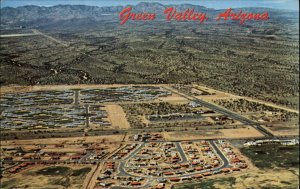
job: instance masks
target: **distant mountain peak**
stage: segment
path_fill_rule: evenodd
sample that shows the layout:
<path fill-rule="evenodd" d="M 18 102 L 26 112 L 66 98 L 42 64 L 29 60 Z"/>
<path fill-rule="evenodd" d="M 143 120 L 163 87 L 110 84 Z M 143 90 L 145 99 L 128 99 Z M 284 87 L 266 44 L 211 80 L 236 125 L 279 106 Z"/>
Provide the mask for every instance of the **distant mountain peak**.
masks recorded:
<path fill-rule="evenodd" d="M 81 19 L 94 20 L 98 21 L 103 19 L 103 15 L 116 15 L 120 13 L 126 6 L 111 6 L 103 7 L 84 5 L 58 5 L 50 7 L 39 6 L 33 5 L 24 6 L 15 8 L 7 7 L 1 8 L 1 27 L 5 26 L 6 27 L 12 26 L 16 27 L 23 26 L 27 26 L 38 27 L 44 25 L 52 25 L 56 22 L 59 22 L 64 20 Z M 166 7 L 174 7 L 178 11 L 182 11 L 193 8 L 197 12 L 203 12 L 215 14 L 223 10 L 210 9 L 200 5 L 193 5 L 188 3 L 180 4 L 174 4 L 164 5 L 160 3 L 154 2 L 141 2 L 136 5 L 127 5 L 132 7 L 134 12 L 145 12 L 162 14 Z M 266 10 L 271 11 L 280 12 L 280 10 L 261 8 L 254 8 L 244 8 L 242 9 L 249 12 L 256 11 L 261 11 Z M 118 17 L 114 17 L 117 19 Z"/>

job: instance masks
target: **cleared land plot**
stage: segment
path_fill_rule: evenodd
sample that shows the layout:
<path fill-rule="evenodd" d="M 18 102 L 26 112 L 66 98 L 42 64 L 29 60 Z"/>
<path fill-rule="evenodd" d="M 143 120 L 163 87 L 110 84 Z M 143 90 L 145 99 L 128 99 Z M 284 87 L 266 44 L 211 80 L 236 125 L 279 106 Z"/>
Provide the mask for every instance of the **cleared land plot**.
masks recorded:
<path fill-rule="evenodd" d="M 126 129 L 130 128 L 130 124 L 128 122 L 126 118 L 126 115 L 123 110 L 121 106 L 117 105 L 106 105 L 105 108 L 108 114 L 108 119 L 110 123 L 111 123 L 114 128 Z"/>
<path fill-rule="evenodd" d="M 253 128 L 249 126 L 245 127 L 247 128 L 226 129 L 222 129 L 205 131 L 201 130 L 197 131 L 192 131 L 172 132 L 165 132 L 164 135 L 167 140 L 188 140 L 205 139 L 209 139 L 228 138 L 241 138 L 246 137 L 244 138 L 250 137 L 248 138 L 257 137 L 262 137 L 263 135 Z"/>
<path fill-rule="evenodd" d="M 245 127 L 247 128 L 228 129 L 221 129 L 220 133 L 221 132 L 226 138 L 237 138 L 246 137 L 244 138 L 250 137 L 248 138 L 255 137 L 263 137 L 264 135 L 257 131 L 257 130 L 250 126 Z"/>

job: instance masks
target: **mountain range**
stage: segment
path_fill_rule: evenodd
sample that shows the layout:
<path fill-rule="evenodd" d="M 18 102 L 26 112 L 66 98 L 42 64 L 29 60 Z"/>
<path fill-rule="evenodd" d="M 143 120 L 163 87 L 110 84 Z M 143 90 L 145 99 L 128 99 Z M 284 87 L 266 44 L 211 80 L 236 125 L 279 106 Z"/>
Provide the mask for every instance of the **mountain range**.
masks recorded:
<path fill-rule="evenodd" d="M 13 26 L 13 27 L 21 25 L 30 26 L 42 26 L 49 25 L 66 20 L 76 20 L 95 21 L 99 21 L 103 20 L 103 17 L 118 14 L 126 6 L 120 6 L 100 7 L 96 6 L 76 5 L 60 5 L 49 7 L 44 7 L 31 5 L 29 6 L 25 6 L 14 8 L 9 7 L 5 7 L 1 9 L 1 23 L 2 27 L 5 26 Z M 224 10 L 217 10 L 197 5 L 188 4 L 172 5 L 165 5 L 158 3 L 149 3 L 143 2 L 133 6 L 131 6 L 135 12 L 140 12 L 163 13 L 163 10 L 167 7 L 173 7 L 180 11 L 186 10 L 188 8 L 194 8 L 196 12 L 205 12 L 208 14 L 216 14 Z M 274 15 L 282 17 L 288 17 L 292 14 L 293 17 L 299 13 L 290 11 L 265 8 L 257 8 L 243 8 L 243 10 L 251 12 L 255 12 L 269 11 L 271 15 Z M 115 16 L 113 18 L 117 19 L 119 17 Z"/>

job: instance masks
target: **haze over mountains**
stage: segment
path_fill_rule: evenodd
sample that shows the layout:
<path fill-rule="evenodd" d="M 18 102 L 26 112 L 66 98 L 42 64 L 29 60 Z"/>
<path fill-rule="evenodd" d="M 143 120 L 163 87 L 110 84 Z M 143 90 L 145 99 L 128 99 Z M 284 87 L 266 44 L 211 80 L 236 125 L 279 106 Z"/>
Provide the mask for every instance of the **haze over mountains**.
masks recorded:
<path fill-rule="evenodd" d="M 103 7 L 80 5 L 60 5 L 49 7 L 43 7 L 37 6 L 31 5 L 33 6 L 25 6 L 14 8 L 9 7 L 5 7 L 1 9 L 1 26 L 16 26 L 20 25 L 29 26 L 44 26 L 48 25 L 65 20 L 70 20 L 79 19 L 89 20 L 100 21 L 105 19 L 110 15 L 117 15 L 109 19 L 117 20 L 118 18 L 117 14 L 127 6 L 117 6 Z M 132 6 L 134 12 L 147 12 L 160 14 L 162 15 L 166 7 L 174 7 L 179 11 L 183 11 L 189 8 L 194 8 L 196 12 L 204 12 L 210 15 L 215 15 L 220 12 L 225 10 L 218 10 L 207 8 L 203 6 L 187 4 L 173 5 L 165 5 L 158 3 L 148 3 L 144 2 L 134 6 Z M 283 17 L 295 17 L 298 13 L 292 11 L 262 8 L 243 8 L 243 10 L 250 12 L 258 12 L 269 11 L 271 15 Z"/>

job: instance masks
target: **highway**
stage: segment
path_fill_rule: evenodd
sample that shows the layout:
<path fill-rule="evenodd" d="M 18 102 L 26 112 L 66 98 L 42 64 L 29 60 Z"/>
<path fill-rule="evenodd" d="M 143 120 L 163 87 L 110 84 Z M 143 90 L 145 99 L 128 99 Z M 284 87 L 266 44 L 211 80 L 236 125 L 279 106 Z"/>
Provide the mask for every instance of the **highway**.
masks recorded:
<path fill-rule="evenodd" d="M 197 98 L 194 96 L 188 94 L 182 93 L 181 93 L 170 87 L 163 87 L 167 90 L 168 90 L 173 93 L 188 99 L 197 103 L 214 111 L 222 114 L 241 122 L 242 123 L 246 125 L 249 125 L 253 127 L 267 137 L 274 137 L 274 135 L 268 131 L 259 124 L 236 113 L 211 103 L 205 101 Z"/>
<path fill-rule="evenodd" d="M 21 133 L 23 134 L 18 134 L 18 138 L 16 139 L 15 136 L 16 131 L 5 131 L 1 132 L 0 137 L 1 140 L 14 140 L 28 139 L 49 138 L 56 138 L 77 137 L 81 137 L 85 134 L 87 134 L 87 136 L 101 136 L 105 135 L 128 134 L 139 134 L 142 132 L 162 132 L 163 128 L 155 128 L 148 127 L 144 128 L 137 128 L 121 129 L 117 130 L 115 129 L 95 130 L 81 131 L 75 130 L 72 128 L 68 130 L 62 130 L 39 132 L 29 131 L 25 131 Z M 198 130 L 207 130 L 207 128 L 214 130 L 221 129 L 225 127 L 228 128 L 236 128 L 236 125 L 223 125 L 219 126 L 207 126 L 199 127 Z M 188 130 L 195 130 L 195 127 L 193 126 L 182 127 L 178 126 L 171 126 L 173 127 L 169 127 L 165 130 L 172 131 L 183 131 L 187 129 Z"/>
<path fill-rule="evenodd" d="M 41 32 L 42 31 L 40 31 L 36 29 L 32 29 L 33 34 L 37 35 L 41 35 L 49 39 L 50 40 L 55 42 L 65 47 L 69 47 L 69 43 L 68 45 L 67 43 L 53 37 Z"/>

